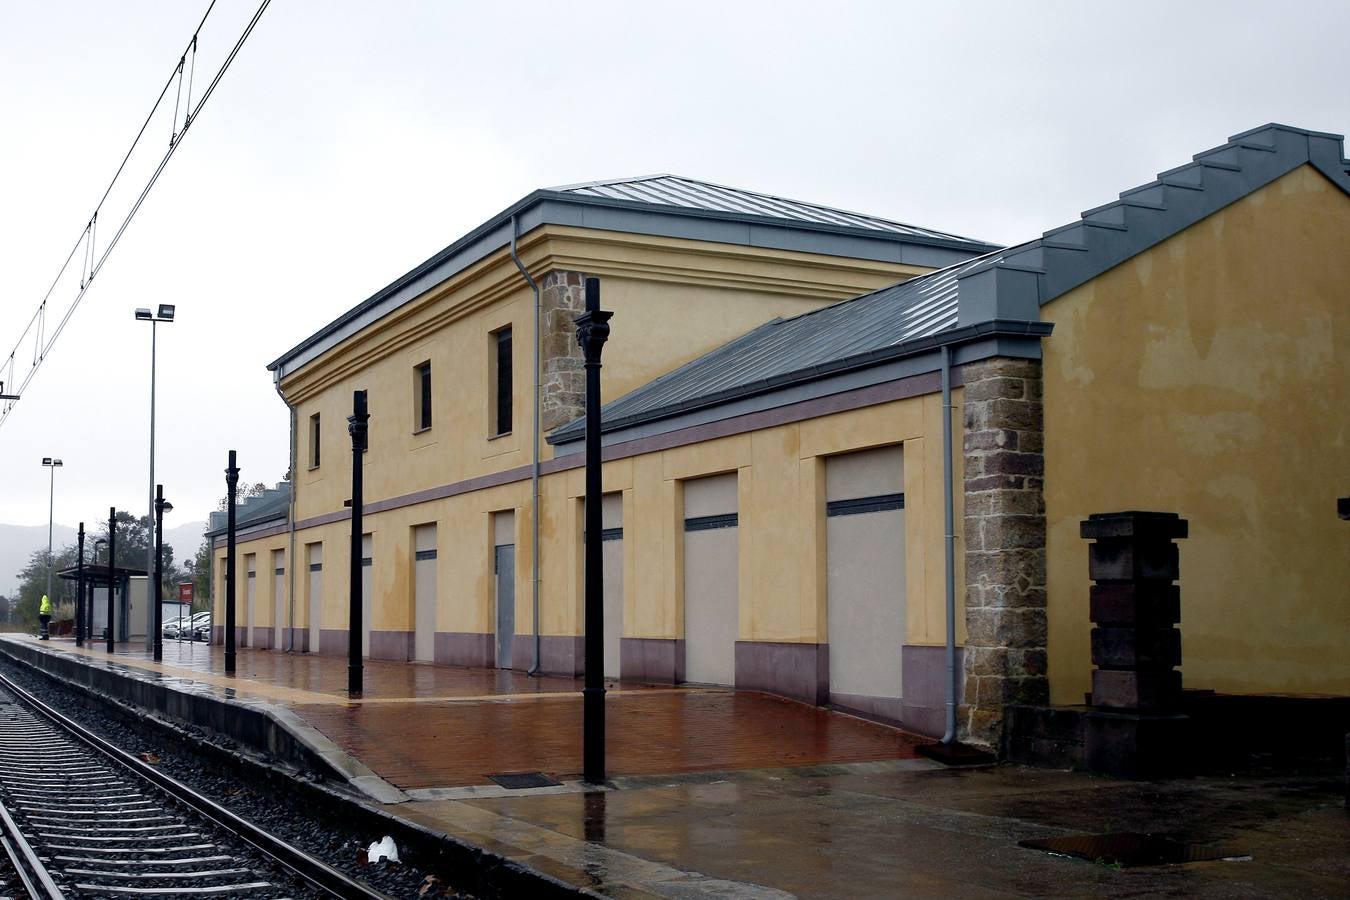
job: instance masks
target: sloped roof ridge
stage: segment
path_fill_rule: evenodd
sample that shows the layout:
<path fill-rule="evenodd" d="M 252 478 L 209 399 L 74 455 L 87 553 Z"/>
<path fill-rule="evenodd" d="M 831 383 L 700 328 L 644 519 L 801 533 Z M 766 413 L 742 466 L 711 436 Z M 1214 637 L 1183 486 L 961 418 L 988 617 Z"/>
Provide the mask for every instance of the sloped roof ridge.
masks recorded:
<path fill-rule="evenodd" d="M 1302 165 L 1311 164 L 1350 195 L 1350 163 L 1345 160 L 1343 135 L 1276 123 L 1269 123 L 1232 135 L 1227 142 L 1194 154 L 1189 162 L 1159 173 L 1155 179 L 1120 192 L 1116 199 L 1083 211 L 1078 219 L 1044 232 L 1040 237 L 997 254 L 986 254 L 987 261 L 962 274 L 962 280 L 996 269 L 1030 273 L 1037 277 L 1038 302 L 1042 305 L 1244 197 Z"/>
<path fill-rule="evenodd" d="M 918 233 L 939 236 L 974 243 L 987 243 L 974 238 L 873 214 L 854 211 L 815 202 L 799 200 L 781 195 L 728 185 L 671 173 L 658 173 L 649 175 L 591 181 L 553 187 L 544 189 L 548 192 L 565 193 L 580 193 L 592 189 L 665 181 L 724 192 L 736 196 L 747 197 L 780 205 L 800 207 L 837 216 L 882 223 Z M 794 218 L 789 215 L 762 212 L 758 214 L 774 218 Z"/>

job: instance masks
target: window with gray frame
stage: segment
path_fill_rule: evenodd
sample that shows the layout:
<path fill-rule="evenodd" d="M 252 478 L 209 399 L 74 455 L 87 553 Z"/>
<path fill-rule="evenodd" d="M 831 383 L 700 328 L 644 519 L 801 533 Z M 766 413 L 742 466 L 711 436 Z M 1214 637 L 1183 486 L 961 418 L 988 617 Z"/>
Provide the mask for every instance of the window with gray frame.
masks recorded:
<path fill-rule="evenodd" d="M 509 326 L 492 333 L 495 355 L 493 359 L 494 415 L 492 431 L 494 436 L 506 434 L 512 431 L 512 332 Z"/>
<path fill-rule="evenodd" d="M 431 363 L 427 361 L 415 367 L 414 387 L 416 408 L 415 419 L 415 430 L 422 431 L 432 427 L 432 386 Z"/>
<path fill-rule="evenodd" d="M 309 466 L 311 469 L 319 467 L 321 460 L 320 449 L 321 443 L 320 438 L 321 434 L 320 425 L 320 414 L 316 413 L 310 416 L 309 438 L 310 444 L 310 454 Z"/>

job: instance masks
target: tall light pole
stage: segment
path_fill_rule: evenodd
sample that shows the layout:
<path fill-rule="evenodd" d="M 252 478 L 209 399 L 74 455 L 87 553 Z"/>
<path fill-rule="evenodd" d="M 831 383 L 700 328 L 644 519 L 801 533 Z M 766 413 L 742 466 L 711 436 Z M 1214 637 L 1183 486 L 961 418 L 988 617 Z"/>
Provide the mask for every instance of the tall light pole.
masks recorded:
<path fill-rule="evenodd" d="M 54 511 L 54 480 L 55 468 L 64 466 L 62 460 L 58 458 L 44 457 L 41 464 L 45 467 L 49 467 L 51 471 L 49 505 L 49 535 L 46 595 L 50 599 L 53 565 L 53 533 Z"/>
<path fill-rule="evenodd" d="M 175 313 L 175 304 L 160 304 L 155 314 L 148 308 L 135 309 L 135 319 L 152 323 L 152 337 L 150 396 L 150 424 L 148 510 L 147 523 L 152 530 L 155 517 L 155 442 L 156 336 L 157 324 L 161 322 L 173 322 Z M 148 598 L 147 609 L 147 649 L 154 649 L 154 630 L 158 623 L 154 621 L 154 598 Z M 148 579 L 154 570 L 154 558 L 155 554 L 153 535 L 147 535 L 146 574 Z"/>
<path fill-rule="evenodd" d="M 600 309 L 600 283 L 598 278 L 586 278 L 585 283 L 585 312 L 576 317 L 577 340 L 584 357 L 586 399 L 585 416 L 584 603 L 583 770 L 583 780 L 591 785 L 605 782 L 605 712 L 603 614 L 602 498 L 601 395 L 600 371 L 602 350 L 610 334 L 609 320 L 614 313 Z"/>

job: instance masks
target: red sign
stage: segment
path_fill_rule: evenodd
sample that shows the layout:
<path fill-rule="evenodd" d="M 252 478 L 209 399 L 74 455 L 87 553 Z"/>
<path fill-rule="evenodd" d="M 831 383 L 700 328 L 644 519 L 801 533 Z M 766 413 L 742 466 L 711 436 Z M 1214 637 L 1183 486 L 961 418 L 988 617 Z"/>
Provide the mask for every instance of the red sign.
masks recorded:
<path fill-rule="evenodd" d="M 191 603 L 194 599 L 194 582 L 180 582 L 178 586 L 178 597 L 180 602 Z"/>

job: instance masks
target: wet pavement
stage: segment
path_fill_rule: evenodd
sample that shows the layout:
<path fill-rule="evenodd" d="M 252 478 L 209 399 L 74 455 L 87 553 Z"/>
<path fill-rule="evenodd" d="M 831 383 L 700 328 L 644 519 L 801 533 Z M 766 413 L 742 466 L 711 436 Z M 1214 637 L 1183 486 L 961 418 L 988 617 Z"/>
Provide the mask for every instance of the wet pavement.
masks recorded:
<path fill-rule="evenodd" d="M 1140 783 L 1028 768 L 918 769 L 865 765 L 733 773 L 710 779 L 623 781 L 613 791 L 403 804 L 398 813 L 450 833 L 465 834 L 609 896 L 838 897 L 1025 897 L 1070 896 L 1350 897 L 1350 822 L 1336 779 L 1260 777 Z M 1132 868 L 1056 856 L 1018 846 L 1021 840 L 1120 831 L 1173 834 L 1230 858 L 1181 865 Z"/>
<path fill-rule="evenodd" d="M 372 662 L 366 695 L 356 702 L 345 697 L 345 659 L 240 651 L 238 676 L 224 676 L 219 649 L 199 645 L 165 649 L 165 664 L 152 663 L 142 647 L 128 646 L 111 661 L 101 649 L 82 654 L 91 664 L 123 667 L 194 690 L 287 708 L 324 727 L 348 752 L 403 781 L 409 801 L 383 806 L 391 814 L 463 840 L 605 897 L 1036 897 L 1049 896 L 1350 897 L 1350 823 L 1338 774 L 1185 779 L 1159 783 L 1123 781 L 1057 771 L 1011 767 L 948 769 L 913 754 L 914 739 L 898 731 L 803 705 L 749 693 L 620 685 L 611 695 L 611 785 L 599 792 L 575 781 L 578 684 L 573 678 L 528 679 L 519 673 Z M 1069 859 L 1019 845 L 1024 841 L 1122 832 L 1163 835 L 1194 844 L 1215 860 L 1177 865 L 1122 868 L 1104 860 Z M 550 772 L 564 784 L 514 791 L 488 782 L 484 773 L 529 769 Z M 76 648 L 56 640 L 40 646 L 45 652 L 72 653 Z"/>

